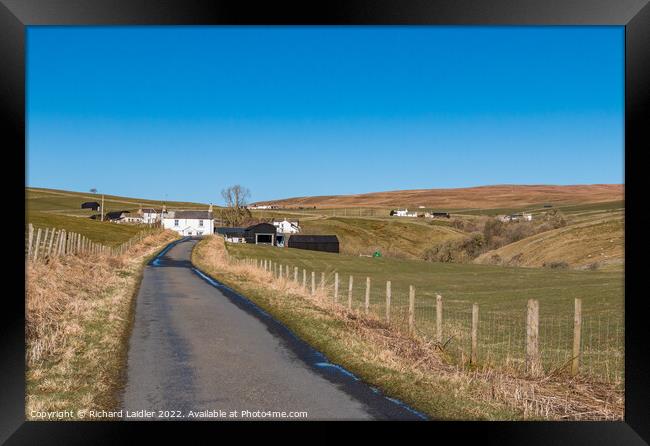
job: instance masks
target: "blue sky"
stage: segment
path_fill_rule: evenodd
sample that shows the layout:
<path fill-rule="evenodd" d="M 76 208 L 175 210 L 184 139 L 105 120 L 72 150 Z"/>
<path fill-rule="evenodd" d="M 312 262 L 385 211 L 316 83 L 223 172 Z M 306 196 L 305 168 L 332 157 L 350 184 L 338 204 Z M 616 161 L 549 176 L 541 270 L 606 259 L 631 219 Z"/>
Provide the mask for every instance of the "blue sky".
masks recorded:
<path fill-rule="evenodd" d="M 557 184 L 624 183 L 624 28 L 618 27 L 28 27 L 27 35 L 27 185 L 84 191 L 94 187 L 105 193 L 147 198 L 221 203 L 220 190 L 236 182 L 251 189 L 252 201 L 297 196 L 359 193 L 403 189 L 462 187 L 495 184 Z"/>

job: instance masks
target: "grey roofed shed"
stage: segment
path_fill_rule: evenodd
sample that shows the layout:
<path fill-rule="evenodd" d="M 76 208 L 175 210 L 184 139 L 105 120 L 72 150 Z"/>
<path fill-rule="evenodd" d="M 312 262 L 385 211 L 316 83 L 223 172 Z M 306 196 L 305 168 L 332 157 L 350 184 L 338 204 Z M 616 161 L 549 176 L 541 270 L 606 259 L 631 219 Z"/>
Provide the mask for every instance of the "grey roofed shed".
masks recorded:
<path fill-rule="evenodd" d="M 88 209 L 95 210 L 99 210 L 100 206 L 101 205 L 97 202 L 85 202 L 81 204 L 81 209 Z"/>
<path fill-rule="evenodd" d="M 245 237 L 245 228 L 241 227 L 218 227 L 214 229 L 216 233 L 221 235 L 233 237 Z"/>

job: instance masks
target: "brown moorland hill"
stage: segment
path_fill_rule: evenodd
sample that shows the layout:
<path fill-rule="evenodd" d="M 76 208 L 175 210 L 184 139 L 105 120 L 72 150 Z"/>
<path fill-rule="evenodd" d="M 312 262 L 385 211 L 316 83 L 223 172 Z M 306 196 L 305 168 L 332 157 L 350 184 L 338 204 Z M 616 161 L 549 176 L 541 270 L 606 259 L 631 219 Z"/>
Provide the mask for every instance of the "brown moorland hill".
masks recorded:
<path fill-rule="evenodd" d="M 555 204 L 579 204 L 623 200 L 624 196 L 624 184 L 594 184 L 592 185 L 498 185 L 448 189 L 426 189 L 393 191 L 348 195 L 297 197 L 270 201 L 258 202 L 254 204 L 274 204 L 284 207 L 310 207 L 314 206 L 322 208 L 345 207 L 364 207 L 423 206 L 444 209 L 485 209 L 536 205 L 544 203 Z"/>

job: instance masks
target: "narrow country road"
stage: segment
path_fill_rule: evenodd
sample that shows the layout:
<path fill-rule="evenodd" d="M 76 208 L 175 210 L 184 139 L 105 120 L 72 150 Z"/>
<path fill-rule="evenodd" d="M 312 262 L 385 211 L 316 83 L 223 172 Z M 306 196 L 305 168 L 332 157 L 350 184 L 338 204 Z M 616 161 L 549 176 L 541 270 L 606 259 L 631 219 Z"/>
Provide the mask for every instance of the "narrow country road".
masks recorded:
<path fill-rule="evenodd" d="M 398 401 L 387 398 L 345 370 L 328 362 L 324 356 L 294 336 L 288 329 L 243 297 L 194 269 L 190 261 L 191 250 L 197 241 L 186 239 L 170 247 L 146 267 L 137 298 L 134 323 L 129 346 L 126 383 L 122 397 L 122 408 L 126 417 L 134 419 L 156 419 L 174 417 L 186 420 L 191 419 L 191 411 L 200 415 L 199 419 L 282 419 L 278 412 L 306 412 L 307 416 L 297 418 L 317 420 L 423 419 L 422 415 L 412 410 Z"/>

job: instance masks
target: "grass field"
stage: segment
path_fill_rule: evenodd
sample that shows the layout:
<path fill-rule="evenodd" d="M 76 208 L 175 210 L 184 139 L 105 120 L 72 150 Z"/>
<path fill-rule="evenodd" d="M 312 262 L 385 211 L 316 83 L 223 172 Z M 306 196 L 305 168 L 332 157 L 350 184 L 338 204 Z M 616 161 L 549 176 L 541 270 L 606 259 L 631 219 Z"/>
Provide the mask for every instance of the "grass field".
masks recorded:
<path fill-rule="evenodd" d="M 130 239 L 142 230 L 144 226 L 138 225 L 130 225 L 96 221 L 88 218 L 83 218 L 36 211 L 32 211 L 27 214 L 27 222 L 32 224 L 36 229 L 40 228 L 44 229 L 49 228 L 64 229 L 68 232 L 72 232 L 84 235 L 89 239 L 95 242 L 109 246 L 116 246 Z"/>
<path fill-rule="evenodd" d="M 337 236 L 343 253 L 356 255 L 361 254 L 369 255 L 376 251 L 380 251 L 384 255 L 403 258 L 421 258 L 423 251 L 431 245 L 448 239 L 461 237 L 462 233 L 452 228 L 428 224 L 420 222 L 405 221 L 401 219 L 384 219 L 333 217 L 301 221 L 302 232 L 309 234 L 333 234 Z"/>
<path fill-rule="evenodd" d="M 97 194 L 38 188 L 26 188 L 26 203 L 27 211 L 37 211 L 77 216 L 90 216 L 97 212 L 80 209 L 81 203 L 88 201 L 95 201 L 101 204 L 101 194 Z M 104 195 L 105 212 L 124 210 L 137 210 L 139 206 L 161 208 L 163 202 L 156 200 L 151 200 L 110 195 Z M 166 203 L 167 207 L 171 209 L 207 209 L 207 204 L 184 202 L 175 202 L 171 201 Z"/>
<path fill-rule="evenodd" d="M 340 282 L 339 295 L 341 300 L 347 300 L 349 275 L 354 276 L 353 289 L 353 306 L 360 309 L 364 307 L 366 278 L 370 278 L 370 310 L 383 318 L 385 311 L 385 292 L 387 279 L 392 282 L 391 320 L 406 324 L 409 285 L 414 285 L 416 292 L 416 325 L 423 334 L 432 335 L 434 331 L 436 293 L 443 295 L 445 320 L 449 325 L 445 330 L 456 335 L 450 346 L 458 355 L 466 355 L 472 302 L 479 305 L 481 315 L 480 334 L 483 359 L 504 359 L 498 357 L 508 355 L 515 362 L 522 362 L 524 353 L 526 308 L 528 298 L 538 299 L 540 306 L 540 347 L 548 368 L 558 366 L 570 355 L 574 298 L 581 298 L 584 317 L 584 368 L 592 374 L 606 373 L 607 379 L 622 379 L 622 359 L 624 292 L 623 272 L 619 271 L 594 271 L 554 270 L 543 268 L 516 268 L 486 265 L 437 263 L 389 258 L 370 258 L 292 249 L 283 249 L 253 245 L 228 244 L 228 249 L 233 257 L 267 259 L 288 266 L 292 278 L 295 266 L 299 268 L 299 281 L 302 281 L 302 270 L 306 268 L 308 287 L 311 280 L 311 271 L 316 271 L 316 281 L 320 282 L 321 273 L 325 273 L 326 285 L 331 288 L 335 272 L 339 272 Z M 607 362 L 608 371 L 598 369 L 601 362 Z"/>

